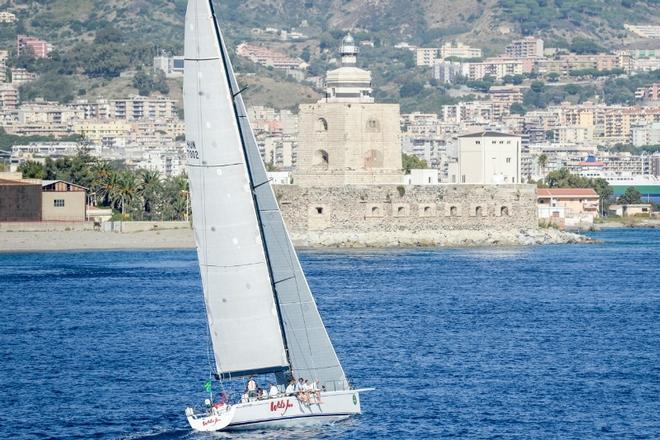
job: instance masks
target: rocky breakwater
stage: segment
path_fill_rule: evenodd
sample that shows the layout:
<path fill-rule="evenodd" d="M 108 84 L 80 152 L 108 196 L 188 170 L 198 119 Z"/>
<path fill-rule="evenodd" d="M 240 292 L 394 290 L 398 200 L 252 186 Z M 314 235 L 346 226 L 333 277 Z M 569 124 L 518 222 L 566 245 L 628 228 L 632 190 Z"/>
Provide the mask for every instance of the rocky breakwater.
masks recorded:
<path fill-rule="evenodd" d="M 580 243 L 591 243 L 595 241 L 583 235 L 552 229 L 524 229 L 511 231 L 493 230 L 483 230 L 479 231 L 471 230 L 431 231 L 410 232 L 400 231 L 394 234 L 383 232 L 349 233 L 317 232 L 293 233 L 292 238 L 297 247 L 308 247 L 366 248 L 373 247 L 379 248 L 394 247 L 429 247 L 433 246 L 456 247 L 503 246 L 523 246 Z"/>

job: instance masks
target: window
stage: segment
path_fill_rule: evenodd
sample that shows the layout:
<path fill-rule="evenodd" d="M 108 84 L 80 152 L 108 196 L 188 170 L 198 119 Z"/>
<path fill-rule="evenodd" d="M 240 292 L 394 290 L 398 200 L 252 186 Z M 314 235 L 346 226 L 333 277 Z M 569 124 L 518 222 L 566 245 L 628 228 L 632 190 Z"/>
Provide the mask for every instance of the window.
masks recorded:
<path fill-rule="evenodd" d="M 482 217 L 483 215 L 483 208 L 481 206 L 477 206 L 475 210 L 475 213 L 476 217 Z"/>
<path fill-rule="evenodd" d="M 501 208 L 501 216 L 509 216 L 509 211 L 508 207 L 504 206 L 502 207 Z"/>
<path fill-rule="evenodd" d="M 327 151 L 322 150 L 315 151 L 312 160 L 313 167 L 327 169 L 329 165 L 329 156 Z"/>
<path fill-rule="evenodd" d="M 466 175 L 462 175 L 462 183 L 465 183 L 466 181 Z"/>
<path fill-rule="evenodd" d="M 506 163 L 511 163 L 511 158 L 506 158 Z"/>
<path fill-rule="evenodd" d="M 397 212 L 398 216 L 402 216 L 405 215 L 405 208 L 401 206 L 397 208 Z"/>
<path fill-rule="evenodd" d="M 317 207 L 316 208 L 315 207 L 317 214 L 322 215 L 324 210 L 323 211 L 323 207 Z"/>
<path fill-rule="evenodd" d="M 54 207 L 65 207 L 65 201 L 62 199 L 55 199 L 54 202 Z"/>
<path fill-rule="evenodd" d="M 431 214 L 431 208 L 430 206 L 426 206 L 423 211 L 426 216 L 427 214 L 427 216 Z"/>
<path fill-rule="evenodd" d="M 328 127 L 327 120 L 323 118 L 319 118 L 316 123 L 316 131 L 319 132 L 324 132 L 328 130 Z"/>
<path fill-rule="evenodd" d="M 479 141 L 475 141 L 475 144 L 480 145 L 481 142 Z"/>
<path fill-rule="evenodd" d="M 458 214 L 458 208 L 455 206 L 451 206 L 450 211 L 450 216 L 452 217 L 456 217 Z"/>
<path fill-rule="evenodd" d="M 376 216 L 380 214 L 380 211 L 378 207 L 375 206 L 371 208 L 371 214 L 375 216 Z"/>

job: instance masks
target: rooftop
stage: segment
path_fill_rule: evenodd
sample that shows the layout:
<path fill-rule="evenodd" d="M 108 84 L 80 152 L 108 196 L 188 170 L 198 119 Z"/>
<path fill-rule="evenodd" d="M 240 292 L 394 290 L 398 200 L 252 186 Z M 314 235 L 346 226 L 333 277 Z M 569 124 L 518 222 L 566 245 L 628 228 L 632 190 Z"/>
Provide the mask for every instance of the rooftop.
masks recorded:
<path fill-rule="evenodd" d="M 515 135 L 498 132 L 492 131 L 482 131 L 484 132 L 480 132 L 468 134 L 460 136 L 458 137 L 461 138 L 471 138 L 494 137 L 516 137 Z"/>
<path fill-rule="evenodd" d="M 579 197 L 598 198 L 599 196 L 594 189 L 590 188 L 538 188 L 537 191 L 537 197 L 550 197 L 559 198 L 564 197 L 568 198 L 575 197 Z"/>

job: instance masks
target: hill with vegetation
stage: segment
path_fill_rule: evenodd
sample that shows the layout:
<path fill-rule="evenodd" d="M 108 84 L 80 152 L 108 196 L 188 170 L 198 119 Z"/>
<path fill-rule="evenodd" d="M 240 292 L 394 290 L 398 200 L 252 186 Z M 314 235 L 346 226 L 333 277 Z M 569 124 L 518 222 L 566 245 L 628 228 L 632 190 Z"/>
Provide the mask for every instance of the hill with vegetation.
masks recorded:
<path fill-rule="evenodd" d="M 458 39 L 483 48 L 486 55 L 499 52 L 506 43 L 522 35 L 542 35 L 552 46 L 567 47 L 573 45 L 586 51 L 603 50 L 620 45 L 631 37 L 623 28 L 624 22 L 643 24 L 660 24 L 658 0 L 365 0 L 223 0 L 218 3 L 218 10 L 230 48 L 240 41 L 254 39 L 253 28 L 295 29 L 309 36 L 307 40 L 295 43 L 273 41 L 270 45 L 291 55 L 302 56 L 311 63 L 311 74 L 322 74 L 332 63 L 336 47 L 347 30 L 352 30 L 359 39 L 368 39 L 375 43 L 375 48 L 364 48 L 360 62 L 372 70 L 379 99 L 401 101 L 405 109 L 419 104 L 421 110 L 430 110 L 453 100 L 443 89 L 425 87 L 429 76 L 415 69 L 411 52 L 393 49 L 394 44 L 404 41 L 421 46 L 439 46 L 443 41 Z M 22 87 L 22 99 L 42 98 L 66 102 L 79 98 L 110 97 L 134 93 L 161 93 L 180 98 L 181 83 L 152 73 L 152 58 L 159 53 L 182 54 L 185 0 L 0 0 L 0 10 L 14 12 L 20 20 L 15 24 L 0 24 L 0 46 L 11 49 L 10 66 L 23 67 L 40 74 L 40 80 Z M 246 94 L 248 103 L 291 107 L 319 96 L 311 87 L 287 78 L 277 72 L 240 60 L 236 67 L 246 80 L 254 85 Z M 16 34 L 25 34 L 42 38 L 54 44 L 56 49 L 49 60 L 35 60 L 27 56 L 17 57 L 15 53 Z"/>

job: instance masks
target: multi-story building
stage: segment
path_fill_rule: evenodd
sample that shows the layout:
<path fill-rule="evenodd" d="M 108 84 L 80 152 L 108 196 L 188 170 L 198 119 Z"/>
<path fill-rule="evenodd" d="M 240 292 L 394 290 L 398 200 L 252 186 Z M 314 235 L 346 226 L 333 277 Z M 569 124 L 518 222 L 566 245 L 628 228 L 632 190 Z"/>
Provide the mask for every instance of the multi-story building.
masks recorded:
<path fill-rule="evenodd" d="M 416 54 L 416 66 L 433 66 L 441 57 L 441 50 L 438 48 L 417 48 L 415 52 Z"/>
<path fill-rule="evenodd" d="M 503 117 L 510 115 L 510 109 L 512 104 L 517 103 L 523 103 L 523 93 L 521 88 L 513 86 L 495 86 L 490 88 L 489 92 L 488 92 L 493 111 L 492 115 L 494 120 L 502 120 Z"/>
<path fill-rule="evenodd" d="M 453 61 L 436 60 L 433 66 L 433 77 L 440 82 L 446 84 L 450 84 L 454 82 L 456 78 L 462 75 L 462 63 Z"/>
<path fill-rule="evenodd" d="M 560 55 L 555 58 L 544 60 L 540 65 L 540 73 L 557 73 L 566 75 L 573 71 L 589 70 L 608 71 L 618 69 L 622 69 L 627 70 L 630 63 L 630 56 L 624 53 L 619 54 L 601 54 L 589 55 L 567 54 Z"/>
<path fill-rule="evenodd" d="M 104 118 L 128 120 L 155 119 L 170 119 L 176 117 L 176 101 L 165 97 L 151 97 L 133 96 L 123 99 L 100 100 L 89 109 L 93 118 Z"/>
<path fill-rule="evenodd" d="M 37 79 L 37 74 L 30 72 L 23 68 L 11 68 L 10 73 L 11 71 L 11 83 L 19 86 L 25 83 L 33 81 Z"/>
<path fill-rule="evenodd" d="M 561 126 L 553 128 L 553 142 L 560 144 L 588 144 L 593 142 L 593 128 L 577 126 Z"/>
<path fill-rule="evenodd" d="M 458 141 L 458 162 L 455 171 L 450 171 L 450 183 L 481 184 L 514 184 L 521 183 L 521 138 L 513 135 L 489 131 L 459 136 Z"/>
<path fill-rule="evenodd" d="M 648 86 L 641 87 L 636 90 L 635 95 L 636 100 L 641 101 L 660 101 L 660 83 L 654 83 Z"/>
<path fill-rule="evenodd" d="M 305 70 L 309 65 L 302 60 L 297 58 L 288 57 L 290 56 L 278 52 L 266 47 L 253 45 L 246 43 L 242 43 L 237 46 L 236 53 L 240 56 L 248 58 L 255 63 L 279 69 L 292 69 Z"/>
<path fill-rule="evenodd" d="M 543 58 L 544 54 L 544 42 L 542 39 L 531 36 L 519 40 L 515 40 L 505 47 L 505 53 L 507 57 L 516 58 Z"/>
<path fill-rule="evenodd" d="M 655 39 L 660 39 L 660 26 L 654 25 L 638 25 L 624 24 L 625 29 L 639 36 L 644 38 Z"/>
<path fill-rule="evenodd" d="M 49 43 L 45 41 L 32 37 L 21 35 L 17 35 L 17 53 L 19 56 L 27 51 L 37 58 L 47 58 L 52 50 L 53 50 L 53 46 Z"/>
<path fill-rule="evenodd" d="M 443 44 L 440 50 L 440 54 L 443 59 L 452 57 L 461 58 L 482 58 L 482 49 L 472 47 L 456 41 L 451 41 Z"/>
<path fill-rule="evenodd" d="M 0 83 L 0 110 L 14 110 L 17 108 L 19 96 L 19 92 L 17 88 L 12 85 L 13 84 Z"/>
<path fill-rule="evenodd" d="M 653 145 L 660 145 L 660 122 L 654 122 L 640 125 L 634 125 L 632 128 L 632 143 L 635 147 L 639 147 Z"/>
<path fill-rule="evenodd" d="M 506 75 L 521 75 L 532 70 L 532 63 L 525 60 L 508 58 L 492 58 L 481 62 L 475 62 L 463 63 L 462 74 L 471 80 L 480 80 L 488 76 L 501 81 Z"/>

